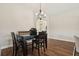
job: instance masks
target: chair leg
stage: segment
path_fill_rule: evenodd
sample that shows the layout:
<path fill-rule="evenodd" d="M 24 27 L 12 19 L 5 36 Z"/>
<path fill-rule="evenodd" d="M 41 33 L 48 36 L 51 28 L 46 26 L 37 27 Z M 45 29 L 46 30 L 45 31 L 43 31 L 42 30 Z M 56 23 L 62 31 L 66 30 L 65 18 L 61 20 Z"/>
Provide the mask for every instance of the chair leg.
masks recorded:
<path fill-rule="evenodd" d="M 17 56 L 17 50 L 18 52 L 17 48 L 14 53 L 15 56 Z"/>
<path fill-rule="evenodd" d="M 47 37 L 45 41 L 46 48 L 47 50 Z"/>
<path fill-rule="evenodd" d="M 33 39 L 32 41 L 32 54 L 33 56 L 34 44 Z"/>
<path fill-rule="evenodd" d="M 42 51 L 42 42 L 41 44 L 41 53 Z"/>
<path fill-rule="evenodd" d="M 23 44 L 22 47 L 23 56 L 26 56 L 27 54 L 27 46 Z"/>
<path fill-rule="evenodd" d="M 45 53 L 45 49 L 46 47 L 44 41 L 43 43 L 43 50 Z"/>
<path fill-rule="evenodd" d="M 45 51 L 45 43 L 44 45 L 44 53 Z"/>
<path fill-rule="evenodd" d="M 38 54 L 40 57 L 40 52 L 39 45 L 38 43 Z"/>
<path fill-rule="evenodd" d="M 15 52 L 15 56 L 17 56 L 17 49 Z"/>
<path fill-rule="evenodd" d="M 14 46 L 13 48 L 13 57 L 14 55 Z"/>
<path fill-rule="evenodd" d="M 22 49 L 23 56 L 27 55 L 25 53 L 25 50 L 23 46 Z"/>
<path fill-rule="evenodd" d="M 44 54 L 45 56 L 45 52 L 47 48 L 46 47 L 46 42 L 43 42 L 43 46 Z"/>
<path fill-rule="evenodd" d="M 13 49 L 13 56 L 16 56 L 17 54 L 17 49 L 14 49 L 14 46 Z"/>

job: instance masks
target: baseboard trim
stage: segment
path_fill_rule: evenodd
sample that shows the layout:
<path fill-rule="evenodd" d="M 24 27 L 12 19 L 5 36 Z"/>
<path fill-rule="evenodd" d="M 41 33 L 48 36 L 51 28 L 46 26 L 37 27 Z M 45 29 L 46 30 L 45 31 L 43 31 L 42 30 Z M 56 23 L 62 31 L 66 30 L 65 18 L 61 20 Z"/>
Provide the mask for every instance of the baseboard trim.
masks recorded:
<path fill-rule="evenodd" d="M 73 41 L 68 41 L 55 38 L 49 38 L 47 39 L 55 40 L 67 42 L 74 43 Z"/>
<path fill-rule="evenodd" d="M 74 42 L 74 38 L 65 38 L 57 37 L 51 36 L 47 38 L 54 39 L 64 41 L 70 42 Z"/>
<path fill-rule="evenodd" d="M 0 48 L 1 50 L 9 47 L 12 47 L 14 45 L 7 45 L 5 46 L 4 46 Z"/>

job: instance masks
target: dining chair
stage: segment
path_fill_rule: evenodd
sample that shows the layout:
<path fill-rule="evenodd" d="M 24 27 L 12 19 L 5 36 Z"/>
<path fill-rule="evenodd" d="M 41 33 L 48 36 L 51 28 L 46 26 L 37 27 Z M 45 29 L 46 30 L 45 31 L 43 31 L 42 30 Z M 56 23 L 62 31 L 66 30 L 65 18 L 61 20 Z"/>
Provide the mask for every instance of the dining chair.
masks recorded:
<path fill-rule="evenodd" d="M 24 50 L 25 52 L 23 44 L 20 40 L 19 42 L 18 39 L 13 31 L 12 33 L 11 31 L 11 34 L 13 42 L 13 56 L 17 56 L 19 53 L 18 52 L 21 48 L 21 50 L 23 54 L 24 55 L 25 55 Z"/>
<path fill-rule="evenodd" d="M 75 41 L 74 52 L 74 56 L 78 55 L 79 57 L 79 37 L 77 36 L 73 36 L 75 37 Z"/>
<path fill-rule="evenodd" d="M 28 31 L 30 31 L 30 35 L 37 35 L 37 29 L 36 28 L 32 28 Z"/>
<path fill-rule="evenodd" d="M 36 36 L 36 40 L 33 40 L 32 43 L 32 51 L 33 53 L 35 47 L 38 51 L 38 55 L 40 55 L 40 47 L 42 51 L 42 47 L 45 54 L 46 46 L 46 41 L 45 43 L 46 39 L 46 34 L 43 32 L 39 32 L 39 35 Z"/>

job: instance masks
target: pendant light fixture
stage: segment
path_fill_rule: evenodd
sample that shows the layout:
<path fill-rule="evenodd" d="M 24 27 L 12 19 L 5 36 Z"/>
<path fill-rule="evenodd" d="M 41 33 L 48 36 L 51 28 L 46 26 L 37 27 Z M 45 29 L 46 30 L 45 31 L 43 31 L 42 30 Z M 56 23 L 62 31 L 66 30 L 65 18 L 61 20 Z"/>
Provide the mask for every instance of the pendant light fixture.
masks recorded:
<path fill-rule="evenodd" d="M 41 19 L 46 18 L 46 14 L 42 11 L 42 7 L 41 9 L 42 4 L 40 2 L 40 7 L 39 12 L 38 12 L 35 14 L 37 18 L 38 19 L 43 20 Z"/>

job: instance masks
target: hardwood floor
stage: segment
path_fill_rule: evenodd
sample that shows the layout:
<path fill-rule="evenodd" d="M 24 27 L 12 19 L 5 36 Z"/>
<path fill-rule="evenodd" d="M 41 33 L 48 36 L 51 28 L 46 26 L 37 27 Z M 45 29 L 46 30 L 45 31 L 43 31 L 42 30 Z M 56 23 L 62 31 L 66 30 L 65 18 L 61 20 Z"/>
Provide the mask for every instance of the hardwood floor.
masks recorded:
<path fill-rule="evenodd" d="M 73 56 L 73 53 L 74 43 L 70 42 L 62 41 L 54 39 L 48 39 L 48 47 L 45 53 L 45 55 L 43 51 L 41 51 L 41 56 Z M 0 55 L 5 56 L 12 56 L 12 47 L 4 49 L 3 49 L 1 53 L 3 53 Z M 34 55 L 35 56 L 37 56 L 37 50 L 36 52 L 35 50 L 33 55 L 31 53 L 31 48 L 30 50 L 29 48 L 30 51 L 28 51 L 29 53 L 29 57 L 31 55 L 33 56 Z"/>

